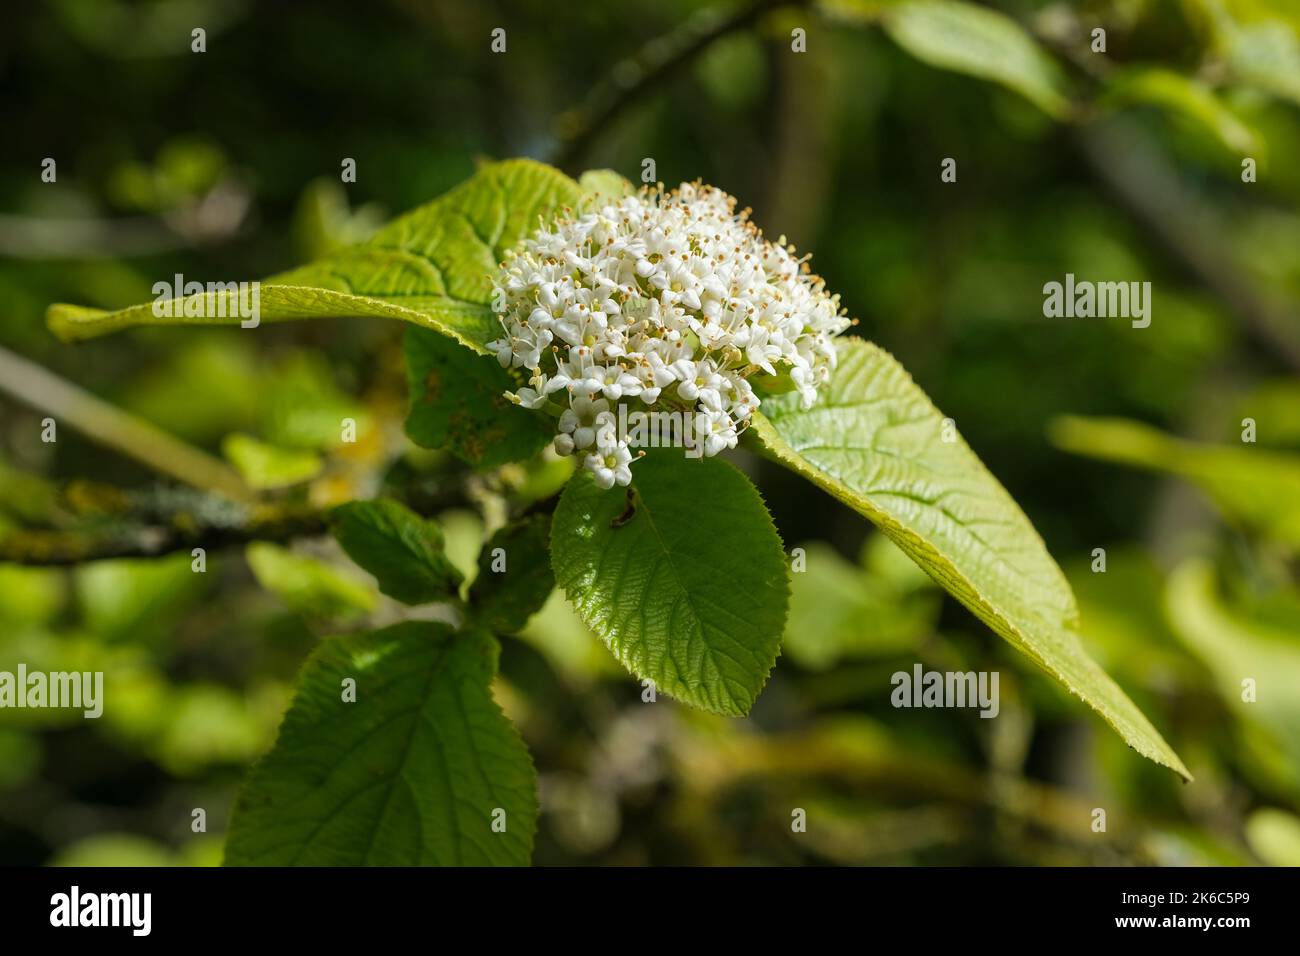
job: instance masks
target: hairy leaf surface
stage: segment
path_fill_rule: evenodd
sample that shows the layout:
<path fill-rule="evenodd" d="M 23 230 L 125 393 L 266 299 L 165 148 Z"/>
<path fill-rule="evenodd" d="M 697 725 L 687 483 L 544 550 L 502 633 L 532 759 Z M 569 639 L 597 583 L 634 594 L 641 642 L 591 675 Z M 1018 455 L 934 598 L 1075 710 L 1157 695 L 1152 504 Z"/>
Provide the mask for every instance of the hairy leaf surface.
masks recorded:
<path fill-rule="evenodd" d="M 768 676 L 779 651 L 789 594 L 785 554 L 765 505 L 750 481 L 732 466 L 716 458 L 688 460 L 678 450 L 664 450 L 636 462 L 632 487 L 600 490 L 584 471 L 567 485 L 553 519 L 551 542 L 556 579 L 589 627 L 603 637 L 617 658 L 636 675 L 653 679 L 658 689 L 695 706 L 724 715 L 747 714 Z"/>
<path fill-rule="evenodd" d="M 576 205 L 583 195 L 579 185 L 555 169 L 525 159 L 486 164 L 468 180 L 441 197 L 394 220 L 367 241 L 334 255 L 262 281 L 259 291 L 260 322 L 332 316 L 378 317 L 402 320 L 443 333 L 480 352 L 500 328 L 490 307 L 491 277 L 508 251 L 561 207 Z M 87 338 L 137 325 L 239 325 L 241 320 L 238 291 L 219 291 L 170 301 L 171 316 L 155 316 L 153 301 L 113 312 L 61 304 L 52 305 L 46 315 L 50 326 L 64 340 Z"/>
<path fill-rule="evenodd" d="M 254 768 L 236 802 L 226 852 L 227 865 L 526 865 L 530 859 L 538 809 L 535 772 L 523 742 L 491 696 L 490 683 L 496 671 L 498 645 L 486 632 L 454 633 L 442 624 L 409 621 L 382 630 L 328 639 L 307 661 L 274 749 Z M 343 681 L 356 680 L 356 702 L 343 701 Z M 504 820 L 504 832 L 493 831 L 494 817 Z"/>
<path fill-rule="evenodd" d="M 428 603 L 454 597 L 461 582 L 461 576 L 445 555 L 442 531 L 435 522 L 421 517 L 395 501 L 379 499 L 372 501 L 353 501 L 337 507 L 331 514 L 332 532 L 342 547 L 357 564 L 375 576 L 382 592 L 406 604 Z"/>
<path fill-rule="evenodd" d="M 1069 585 L 1025 515 L 896 360 L 882 349 L 859 339 L 843 339 L 839 345 L 839 366 L 813 407 L 805 410 L 794 393 L 765 400 L 751 430 L 769 455 L 807 477 L 872 521 L 960 602 L 1095 709 L 1141 754 L 1188 777 L 1182 762 L 1119 687 L 1087 655 L 1077 634 L 1077 609 Z"/>

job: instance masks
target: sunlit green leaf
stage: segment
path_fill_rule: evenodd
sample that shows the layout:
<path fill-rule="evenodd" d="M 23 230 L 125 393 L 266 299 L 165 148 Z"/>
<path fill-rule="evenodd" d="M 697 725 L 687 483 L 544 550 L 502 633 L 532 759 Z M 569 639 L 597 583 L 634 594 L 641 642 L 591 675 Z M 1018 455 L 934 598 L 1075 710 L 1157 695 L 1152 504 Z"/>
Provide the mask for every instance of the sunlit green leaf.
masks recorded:
<path fill-rule="evenodd" d="M 1148 104 L 1157 106 L 1196 125 L 1204 130 L 1234 156 L 1249 155 L 1260 158 L 1265 145 L 1256 132 L 1248 125 L 1204 83 L 1171 70 L 1159 67 L 1134 67 L 1120 71 L 1108 78 L 1104 98 L 1106 104 Z"/>
<path fill-rule="evenodd" d="M 135 834 L 110 832 L 96 834 L 73 842 L 56 853 L 48 865 L 56 867 L 173 867 L 179 864 L 171 850 L 164 844 Z"/>
<path fill-rule="evenodd" d="M 600 490 L 584 470 L 569 483 L 555 512 L 551 538 L 555 578 L 588 625 L 605 640 L 617 658 L 638 677 L 653 679 L 658 689 L 698 707 L 728 716 L 748 713 L 777 657 L 788 601 L 788 582 L 782 545 L 759 494 L 743 474 L 716 458 L 688 460 L 680 452 L 664 451 L 634 463 L 632 487 Z"/>
<path fill-rule="evenodd" d="M 246 548 L 246 557 L 250 568 L 261 585 L 276 594 L 291 608 L 308 617 L 326 619 L 352 620 L 375 608 L 376 596 L 372 588 L 317 559 L 296 553 L 270 542 L 254 542 Z"/>
<path fill-rule="evenodd" d="M 0 625 L 45 623 L 52 619 L 64 605 L 65 587 L 63 575 L 55 569 L 25 567 L 11 564 L 0 564 Z"/>
<path fill-rule="evenodd" d="M 1118 686 L 1088 657 L 1077 633 L 1077 611 L 1068 584 L 1026 517 L 1007 493 L 892 356 L 863 340 L 841 340 L 839 366 L 813 407 L 804 410 L 796 394 L 766 399 L 751 429 L 768 455 L 808 478 L 872 521 L 961 603 L 1102 715 L 1138 752 L 1187 776 L 1181 761 Z"/>
<path fill-rule="evenodd" d="M 597 169 L 584 172 L 579 178 L 578 183 L 583 193 L 583 203 L 588 206 L 608 202 L 612 202 L 636 192 L 636 187 L 624 177 L 615 171 L 607 169 Z"/>
<path fill-rule="evenodd" d="M 542 450 L 554 435 L 554 422 L 539 413 L 513 404 L 503 395 L 522 386 L 494 358 L 476 354 L 444 336 L 419 329 L 410 329 L 404 342 L 411 404 L 406 423 L 406 432 L 414 442 L 428 448 L 446 448 L 474 467 L 486 469 L 529 457 Z"/>
<path fill-rule="evenodd" d="M 1270 773 L 1283 776 L 1291 787 L 1300 787 L 1300 694 L 1300 646 L 1295 642 L 1300 620 L 1287 629 L 1254 620 L 1228 605 L 1219 592 L 1213 567 L 1201 559 L 1189 559 L 1170 575 L 1166 591 L 1166 607 L 1174 632 L 1203 660 L 1213 674 L 1224 701 L 1252 730 L 1240 736 L 1246 756 L 1261 762 Z"/>
<path fill-rule="evenodd" d="M 805 570 L 791 575 L 791 600 L 782 653 L 806 668 L 821 670 L 832 666 L 843 659 L 894 654 L 915 647 L 936 623 L 939 609 L 938 594 L 914 584 L 900 586 L 887 578 L 846 561 L 833 549 L 817 541 L 804 545 Z M 888 545 L 893 554 L 899 554 L 898 548 Z M 932 584 L 922 575 L 923 584 Z M 872 539 L 885 541 L 881 535 Z"/>
<path fill-rule="evenodd" d="M 205 575 L 193 573 L 190 554 L 186 552 L 155 559 L 123 559 L 94 562 L 78 566 L 73 577 L 74 590 L 84 623 L 106 641 L 148 642 L 155 639 L 173 640 L 176 627 L 201 599 L 211 582 Z"/>
<path fill-rule="evenodd" d="M 524 628 L 530 617 L 542 607 L 554 588 L 555 582 L 548 553 L 551 522 L 549 514 L 535 514 L 515 521 L 498 530 L 484 546 L 479 558 L 479 569 L 470 593 L 470 601 L 478 609 L 484 624 L 495 633 L 514 633 Z"/>
<path fill-rule="evenodd" d="M 446 556 L 442 532 L 436 523 L 422 518 L 394 500 L 380 499 L 372 501 L 354 501 L 335 508 L 331 515 L 332 532 L 343 548 L 354 561 L 375 576 L 382 592 L 407 604 L 420 604 L 455 598 L 462 577 Z"/>
<path fill-rule="evenodd" d="M 538 227 L 538 217 L 549 217 L 564 205 L 576 206 L 582 195 L 577 184 L 554 169 L 526 159 L 486 164 L 475 175 L 440 198 L 391 222 L 366 242 L 325 259 L 267 279 L 259 287 L 259 322 L 271 322 L 326 316 L 384 317 L 402 320 L 449 335 L 468 347 L 482 351 L 500 328 L 490 308 L 491 277 L 507 251 Z M 51 306 L 46 317 L 52 329 L 65 340 L 86 338 L 137 325 L 238 325 L 241 320 L 238 291 L 201 293 L 201 308 L 189 309 L 199 314 L 186 316 L 186 298 L 171 301 L 172 317 L 155 316 L 153 301 L 113 312 L 60 304 Z"/>
<path fill-rule="evenodd" d="M 1290 0 L 1196 0 L 1209 17 L 1217 47 L 1229 64 L 1235 79 L 1300 104 L 1300 12 Z"/>
<path fill-rule="evenodd" d="M 816 5 L 818 10 L 829 17 L 851 23 L 876 23 L 885 11 L 892 7 L 901 5 L 907 0 L 820 0 Z"/>
<path fill-rule="evenodd" d="M 970 3 L 953 0 L 911 0 L 887 7 L 882 18 L 886 30 L 895 41 L 915 57 L 933 66 L 991 80 L 1018 92 L 1053 117 L 1063 118 L 1069 114 L 1068 89 L 1062 69 L 1022 27 L 1003 13 Z"/>
<path fill-rule="evenodd" d="M 408 622 L 374 632 L 327 639 L 306 663 L 274 749 L 253 770 L 235 805 L 226 852 L 227 865 L 526 865 L 530 860 L 538 810 L 535 774 L 527 749 L 490 694 L 499 650 L 493 637 L 483 632 L 454 633 L 440 623 Z M 344 699 L 347 681 L 355 681 L 355 701 Z"/>
<path fill-rule="evenodd" d="M 1246 838 L 1257 855 L 1274 866 L 1300 867 L 1300 816 L 1275 808 L 1263 808 L 1252 813 L 1246 822 Z"/>
<path fill-rule="evenodd" d="M 1227 515 L 1293 547 L 1300 547 L 1300 456 L 1263 448 L 1257 444 L 1213 445 L 1182 440 L 1143 424 L 1126 420 L 1065 416 L 1054 420 L 1050 434 L 1055 443 L 1068 451 L 1108 461 L 1181 476 L 1200 486 Z"/>
<path fill-rule="evenodd" d="M 258 489 L 274 489 L 288 487 L 314 478 L 323 469 L 323 461 L 318 455 L 310 451 L 277 447 L 242 433 L 227 435 L 222 444 L 222 452 L 250 487 Z"/>

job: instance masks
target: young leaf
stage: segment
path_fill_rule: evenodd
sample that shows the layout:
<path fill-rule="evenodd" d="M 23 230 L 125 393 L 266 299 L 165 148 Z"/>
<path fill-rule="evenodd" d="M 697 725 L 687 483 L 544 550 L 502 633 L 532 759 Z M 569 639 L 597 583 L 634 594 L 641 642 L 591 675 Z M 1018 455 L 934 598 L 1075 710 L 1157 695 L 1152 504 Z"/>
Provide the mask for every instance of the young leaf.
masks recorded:
<path fill-rule="evenodd" d="M 416 443 L 429 448 L 446 448 L 475 468 L 488 469 L 513 461 L 529 458 L 542 450 L 554 435 L 554 426 L 542 414 L 512 404 L 503 394 L 521 386 L 494 358 L 477 354 L 445 336 L 415 328 L 407 330 L 405 350 L 411 404 L 405 426 L 407 435 Z"/>
<path fill-rule="evenodd" d="M 406 604 L 423 604 L 447 599 L 457 594 L 462 578 L 444 553 L 442 532 L 436 523 L 422 518 L 395 501 L 379 499 L 372 501 L 353 501 L 337 507 L 332 513 L 332 532 L 343 548 L 356 563 L 375 576 L 383 593 Z"/>
<path fill-rule="evenodd" d="M 881 17 L 889 8 L 899 5 L 902 0 L 821 0 L 816 5 L 817 11 L 832 20 L 844 21 L 849 24 L 873 24 L 879 21 Z"/>
<path fill-rule="evenodd" d="M 373 586 L 344 574 L 327 564 L 309 556 L 298 554 L 276 544 L 258 541 L 248 545 L 245 553 L 249 566 L 260 585 L 280 597 L 290 608 L 308 617 L 328 620 L 351 621 L 374 609 L 377 598 Z"/>
<path fill-rule="evenodd" d="M 227 865 L 526 865 L 530 859 L 538 809 L 535 772 L 523 741 L 493 699 L 490 688 L 499 650 L 495 640 L 484 632 L 455 633 L 437 622 L 407 622 L 378 631 L 328 639 L 307 661 L 274 749 L 254 767 L 235 804 L 226 851 Z M 345 700 L 348 680 L 355 681 L 355 700 Z"/>
<path fill-rule="evenodd" d="M 1252 732 L 1242 734 L 1242 756 L 1247 764 L 1260 763 L 1285 780 L 1288 788 L 1300 787 L 1300 696 L 1294 692 L 1300 685 L 1300 649 L 1295 640 L 1300 619 L 1260 620 L 1224 597 L 1212 563 L 1202 558 L 1189 558 L 1170 572 L 1165 591 L 1165 609 L 1175 634 L 1208 668 L 1226 705 Z M 1244 699 L 1243 679 L 1251 678 L 1257 691 L 1253 700 Z"/>
<path fill-rule="evenodd" d="M 929 65 L 994 81 L 1023 95 L 1052 117 L 1062 119 L 1069 114 L 1068 90 L 1063 72 L 1058 65 L 1021 26 L 1003 13 L 970 3 L 953 0 L 911 0 L 887 8 L 883 14 L 884 27 L 894 41 L 914 56 Z"/>
<path fill-rule="evenodd" d="M 1076 454 L 1180 476 L 1200 486 L 1227 516 L 1293 548 L 1300 547 L 1300 456 L 1244 443 L 1237 445 L 1216 445 L 1186 441 L 1138 422 L 1123 419 L 1062 416 L 1053 421 L 1050 436 L 1059 447 Z"/>
<path fill-rule="evenodd" d="M 700 708 L 726 715 L 747 714 L 776 660 L 790 594 L 784 552 L 771 519 L 756 489 L 740 471 L 716 458 L 688 460 L 681 454 L 667 451 L 644 458 L 633 465 L 633 486 L 601 491 L 584 470 L 568 483 L 554 515 L 551 540 L 556 579 L 587 624 L 606 641 L 617 658 L 636 675 L 653 679 L 658 689 Z"/>
<path fill-rule="evenodd" d="M 1126 696 L 1085 653 L 1074 628 L 1078 613 L 1068 584 L 1023 512 L 890 354 L 858 338 L 840 340 L 838 368 L 812 408 L 803 409 L 796 394 L 765 399 L 750 428 L 768 455 L 808 478 L 872 521 L 960 602 L 1094 708 L 1142 755 L 1189 776 L 1178 757 Z"/>
<path fill-rule="evenodd" d="M 1300 14 L 1289 0 L 1280 0 L 1267 11 L 1272 16 L 1264 16 L 1260 5 L 1235 4 L 1233 10 L 1222 3 L 1206 4 L 1217 46 L 1226 60 L 1235 80 L 1300 104 Z M 1254 16 L 1242 17 L 1250 7 L 1255 7 Z"/>
<path fill-rule="evenodd" d="M 548 514 L 536 514 L 519 519 L 498 530 L 485 545 L 479 557 L 478 572 L 470 591 L 470 601 L 480 612 L 484 624 L 495 633 L 515 633 L 523 629 L 530 617 L 542 607 L 554 588 L 555 582 L 548 553 L 551 519 Z"/>
<path fill-rule="evenodd" d="M 259 288 L 260 321 L 270 322 L 326 316 L 369 316 L 399 319 L 443 333 L 480 352 L 500 331 L 490 307 L 491 277 L 508 251 L 561 206 L 577 204 L 583 194 L 577 183 L 552 168 L 526 159 L 486 164 L 468 180 L 438 199 L 391 222 L 366 242 L 319 261 L 265 280 Z M 57 304 L 46 313 L 49 326 L 64 340 L 87 338 L 135 325 L 240 324 L 239 292 L 223 290 L 171 301 L 171 317 L 155 315 L 153 302 L 111 312 Z"/>
<path fill-rule="evenodd" d="M 1159 107 L 1201 128 L 1235 157 L 1242 155 L 1258 156 L 1266 147 L 1256 131 L 1248 125 L 1204 82 L 1161 67 L 1128 67 L 1107 78 L 1103 101 L 1105 105 L 1148 104 Z"/>
<path fill-rule="evenodd" d="M 940 595 L 931 581 L 881 536 L 873 535 L 918 577 L 902 585 L 873 568 L 867 569 L 847 562 L 831 546 L 818 541 L 805 544 L 806 571 L 791 574 L 791 600 L 782 648 L 783 656 L 810 670 L 828 670 L 843 660 L 886 656 L 912 650 L 931 633 L 940 613 Z"/>
<path fill-rule="evenodd" d="M 608 169 L 597 169 L 583 172 L 577 181 L 583 193 L 583 202 L 586 207 L 606 203 L 616 202 L 622 198 L 636 193 L 636 187 L 619 173 Z"/>
<path fill-rule="evenodd" d="M 283 448 L 262 442 L 246 434 L 233 433 L 223 438 L 222 451 L 250 487 L 257 489 L 276 489 L 288 487 L 314 478 L 323 468 L 323 460 L 313 451 Z"/>

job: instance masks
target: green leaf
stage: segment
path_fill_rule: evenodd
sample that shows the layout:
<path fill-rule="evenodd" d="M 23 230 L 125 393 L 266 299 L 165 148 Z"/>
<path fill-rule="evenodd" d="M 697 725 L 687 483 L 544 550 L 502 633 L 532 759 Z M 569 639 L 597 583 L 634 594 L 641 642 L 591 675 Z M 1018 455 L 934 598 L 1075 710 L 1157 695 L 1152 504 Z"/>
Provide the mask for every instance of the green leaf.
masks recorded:
<path fill-rule="evenodd" d="M 622 198 L 636 193 L 636 187 L 624 177 L 615 171 L 607 169 L 585 171 L 579 178 L 578 183 L 583 193 L 583 203 L 587 206 L 617 201 Z"/>
<path fill-rule="evenodd" d="M 222 452 L 250 487 L 261 490 L 284 488 L 310 480 L 320 473 L 324 463 L 320 456 L 310 451 L 282 448 L 262 442 L 246 434 L 236 433 L 226 436 L 222 443 Z"/>
<path fill-rule="evenodd" d="M 1300 104 L 1300 11 L 1296 10 L 1292 0 L 1236 2 L 1226 5 L 1220 0 L 1199 0 L 1207 9 L 1218 51 L 1227 62 L 1234 79 Z"/>
<path fill-rule="evenodd" d="M 376 595 L 371 587 L 314 558 L 294 553 L 283 547 L 267 542 L 253 542 L 246 548 L 246 559 L 259 584 L 279 596 L 290 608 L 310 618 L 322 619 L 355 620 L 376 607 Z"/>
<path fill-rule="evenodd" d="M 486 470 L 510 462 L 532 457 L 544 448 L 554 435 L 554 422 L 537 412 L 512 404 L 503 394 L 522 385 L 494 359 L 475 353 L 444 336 L 419 329 L 409 329 L 404 342 L 411 404 L 405 426 L 407 435 L 416 443 L 428 448 L 446 448 L 473 467 Z"/>
<path fill-rule="evenodd" d="M 356 563 L 376 577 L 381 592 L 407 604 L 423 604 L 456 597 L 462 577 L 445 555 L 442 531 L 434 521 L 424 519 L 395 501 L 380 499 L 372 501 L 354 501 L 335 508 L 331 516 L 333 534 L 343 548 Z"/>
<path fill-rule="evenodd" d="M 1267 807 L 1252 812 L 1246 822 L 1245 833 L 1248 842 L 1255 854 L 1270 865 L 1282 867 L 1300 867 L 1300 817 L 1280 809 Z"/>
<path fill-rule="evenodd" d="M 601 491 L 585 471 L 575 476 L 565 489 L 554 516 L 551 539 L 555 577 L 590 629 L 602 636 L 620 662 L 639 677 L 652 678 L 659 689 L 690 704 L 723 715 L 747 714 L 775 662 L 785 619 L 789 587 L 781 542 L 758 492 L 742 473 L 716 458 L 688 460 L 682 454 L 666 451 L 645 457 L 633 466 L 633 486 Z"/>
<path fill-rule="evenodd" d="M 116 561 L 97 561 L 77 568 L 72 577 L 78 590 L 84 618 L 94 633 L 112 641 L 114 625 L 126 624 L 128 628 L 148 621 L 152 600 L 138 601 L 135 590 L 109 590 L 114 587 L 121 589 L 126 582 L 134 584 L 135 579 L 116 570 L 124 563 Z M 67 576 L 61 569 L 0 563 L 0 628 L 15 625 L 49 625 L 66 605 Z M 109 626 L 104 626 L 93 620 L 96 611 L 108 610 Z M 165 582 L 169 593 L 183 586 L 179 576 Z M 89 592 L 99 608 L 95 609 L 85 595 Z M 118 612 L 124 605 L 130 609 L 125 616 Z M 99 569 L 110 568 L 106 577 Z M 166 561 L 149 562 L 165 565 Z M 0 530 L 0 541 L 5 536 Z"/>
<path fill-rule="evenodd" d="M 357 398 L 346 394 L 334 382 L 334 371 L 325 355 L 319 352 L 296 351 L 289 353 L 262 374 L 266 377 L 258 382 L 256 402 L 260 419 L 259 430 L 266 440 L 282 447 L 312 450 L 336 449 L 344 443 L 342 426 L 344 419 L 352 418 L 358 436 L 370 433 L 374 428 L 373 416 Z M 235 337 L 225 336 L 218 341 L 228 341 Z M 250 341 L 244 336 L 243 341 L 248 346 Z"/>
<path fill-rule="evenodd" d="M 1258 620 L 1228 603 L 1221 593 L 1212 564 L 1195 557 L 1180 564 L 1169 576 L 1164 600 L 1171 625 L 1178 637 L 1206 664 L 1227 707 L 1244 725 L 1240 734 L 1240 751 L 1246 765 L 1255 763 L 1293 789 L 1300 786 L 1300 697 L 1294 691 L 1300 684 L 1300 648 L 1295 641 L 1297 620 L 1288 625 Z M 1253 680 L 1256 698 L 1243 700 L 1243 680 Z"/>
<path fill-rule="evenodd" d="M 791 598 L 782 654 L 809 670 L 827 670 L 844 659 L 888 656 L 915 648 L 923 637 L 931 634 L 939 613 L 939 595 L 930 580 L 913 566 L 883 536 L 873 535 L 872 540 L 884 544 L 922 580 L 894 581 L 874 570 L 852 565 L 825 543 L 811 542 L 803 546 L 806 570 L 791 575 Z"/>
<path fill-rule="evenodd" d="M 101 560 L 78 565 L 71 577 L 82 624 L 100 640 L 106 643 L 124 641 L 139 645 L 174 640 L 177 627 L 193 615 L 199 602 L 209 590 L 209 575 L 194 573 L 189 552 L 180 552 L 157 558 Z M 0 575 L 0 585 L 21 583 L 4 575 Z M 36 571 L 10 566 L 9 571 Z M 4 615 L 5 604 L 0 602 L 0 616 Z"/>
<path fill-rule="evenodd" d="M 953 424 L 938 411 L 901 365 L 884 350 L 860 339 L 841 339 L 838 367 L 813 408 L 804 409 L 796 393 L 765 399 L 751 431 L 772 456 L 815 482 L 870 519 L 951 592 L 967 580 L 970 601 L 986 598 L 994 607 L 1023 608 L 1052 623 L 1075 623 L 1078 614 L 1069 585 L 1024 514 L 961 438 Z"/>
<path fill-rule="evenodd" d="M 254 767 L 235 804 L 226 853 L 227 865 L 289 866 L 428 865 L 526 865 L 530 859 L 538 810 L 535 772 L 524 743 L 492 697 L 490 686 L 496 671 L 499 647 L 485 632 L 455 633 L 440 623 L 408 622 L 373 632 L 328 639 L 310 656 L 301 673 L 296 694 L 273 750 Z M 355 680 L 355 702 L 344 701 L 344 681 Z M 504 810 L 504 833 L 493 830 L 494 812 Z"/>
<path fill-rule="evenodd" d="M 872 24 L 878 22 L 885 11 L 901 4 L 905 0 L 821 0 L 815 5 L 818 12 L 833 20 L 839 20 L 851 24 Z"/>
<path fill-rule="evenodd" d="M 1069 586 L 1027 518 L 896 360 L 876 346 L 858 339 L 840 340 L 838 368 L 812 408 L 804 410 L 796 394 L 766 399 L 751 429 L 764 451 L 867 517 L 968 609 L 1094 708 L 1141 754 L 1188 776 L 1180 760 L 1118 686 L 1087 656 L 1075 631 L 1077 612 Z"/>
<path fill-rule="evenodd" d="M 1095 458 L 1180 476 L 1200 486 L 1229 517 L 1237 520 L 1292 548 L 1300 547 L 1300 456 L 1261 448 L 1255 445 L 1221 446 L 1186 441 L 1163 433 L 1146 425 L 1128 420 L 1063 416 L 1053 421 L 1050 433 L 1053 441 L 1062 449 Z"/>
<path fill-rule="evenodd" d="M 1158 67 L 1134 67 L 1117 72 L 1107 78 L 1104 99 L 1107 104 L 1149 104 L 1157 106 L 1202 128 L 1235 157 L 1245 153 L 1259 158 L 1265 143 L 1252 128 L 1245 123 L 1204 83 L 1171 70 Z"/>
<path fill-rule="evenodd" d="M 77 840 L 61 848 L 47 864 L 54 867 L 174 867 L 181 864 L 167 845 L 134 834 L 118 833 L 101 833 Z"/>
<path fill-rule="evenodd" d="M 1300 37 L 1279 20 L 1249 25 L 1234 32 L 1229 47 L 1229 57 L 1233 70 L 1242 81 L 1300 105 Z"/>
<path fill-rule="evenodd" d="M 935 67 L 954 71 L 996 82 L 1021 94 L 1055 119 L 1064 119 L 1070 114 L 1069 91 L 1061 68 L 1022 27 L 1002 13 L 969 3 L 946 0 L 914 0 L 886 8 L 882 17 L 885 28 L 895 42 L 921 61 Z"/>
<path fill-rule="evenodd" d="M 549 557 L 550 514 L 536 514 L 519 519 L 498 530 L 485 545 L 478 559 L 478 572 L 470 592 L 470 601 L 479 611 L 486 626 L 495 633 L 515 633 L 523 629 L 532 615 L 540 609 L 554 589 L 555 581 Z"/>
<path fill-rule="evenodd" d="M 525 159 L 486 164 L 472 177 L 440 198 L 391 222 L 366 242 L 319 261 L 265 280 L 259 288 L 260 322 L 331 316 L 394 318 L 433 329 L 481 352 L 500 327 L 490 308 L 491 279 L 506 252 L 538 227 L 538 217 L 549 218 L 562 206 L 577 204 L 582 195 L 579 185 L 556 170 Z M 60 304 L 51 306 L 46 317 L 51 328 L 64 340 L 87 338 L 136 325 L 239 324 L 238 291 L 205 293 L 190 298 L 203 301 L 198 316 L 184 316 L 187 299 L 172 300 L 172 317 L 155 317 L 152 302 L 112 312 Z"/>

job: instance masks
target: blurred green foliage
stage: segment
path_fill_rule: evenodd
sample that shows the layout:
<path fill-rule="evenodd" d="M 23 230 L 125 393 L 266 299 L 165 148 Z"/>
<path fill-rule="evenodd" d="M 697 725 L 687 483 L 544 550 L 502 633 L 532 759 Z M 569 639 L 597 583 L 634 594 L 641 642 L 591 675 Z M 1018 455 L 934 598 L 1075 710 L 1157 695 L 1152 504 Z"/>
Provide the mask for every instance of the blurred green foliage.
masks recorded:
<path fill-rule="evenodd" d="M 1033 519 L 1079 595 L 1085 643 L 1189 764 L 1192 785 L 1144 761 L 941 593 L 849 511 L 776 469 L 748 459 L 788 547 L 804 547 L 808 571 L 795 575 L 785 654 L 748 720 L 713 718 L 662 699 L 652 706 L 557 594 L 503 649 L 497 697 L 524 734 L 542 778 L 537 863 L 1300 863 L 1300 537 L 1300 12 L 1283 0 L 1002 0 L 975 12 L 981 55 L 944 4 L 830 0 L 763 16 L 657 81 L 593 136 L 574 169 L 610 167 L 635 180 L 648 156 L 665 182 L 703 177 L 753 204 L 758 223 L 806 249 L 870 338 L 896 354 Z M 174 274 L 223 280 L 267 275 L 370 235 L 386 211 L 407 210 L 468 176 L 478 155 L 552 157 L 560 123 L 625 58 L 716 6 L 677 0 L 627 15 L 605 4 L 553 9 L 517 2 L 297 3 L 274 15 L 251 4 L 63 1 L 14 9 L 0 44 L 0 119 L 14 148 L 0 158 L 0 343 L 193 444 L 228 459 L 275 500 L 322 507 L 383 492 L 438 520 L 469 588 L 481 542 L 504 521 L 504 502 L 547 497 L 563 483 L 566 465 L 545 460 L 474 475 L 449 456 L 413 449 L 400 432 L 406 394 L 400 330 L 384 322 L 321 322 L 240 333 L 145 330 L 68 348 L 42 326 L 47 303 L 76 300 L 107 308 L 149 299 L 151 283 Z M 103 670 L 112 696 L 99 721 L 50 710 L 0 712 L 0 863 L 214 865 L 238 780 L 274 738 L 293 674 L 323 634 L 395 621 L 399 612 L 334 545 L 312 539 L 216 548 L 198 576 L 188 550 L 165 558 L 98 561 L 67 569 L 0 565 L 0 668 Z M 0 534 L 116 526 L 114 487 L 175 520 L 221 523 L 224 514 L 176 497 L 159 476 L 65 428 L 53 446 L 39 441 L 41 413 L 0 395 Z M 964 711 L 895 711 L 888 702 L 889 675 L 920 660 L 927 668 L 1000 670 L 1003 708 L 995 721 Z M 1154 324 L 1043 318 L 1042 285 L 1065 275 L 1153 282 Z M 488 53 L 489 30 L 506 26 L 509 54 Z M 207 26 L 207 53 L 189 52 L 193 26 Z M 807 30 L 808 53 L 790 55 L 792 28 Z M 339 183 L 342 158 L 357 159 L 357 182 Z M 57 184 L 41 182 L 40 159 L 57 159 Z M 1258 182 L 1241 181 L 1243 154 L 1258 161 Z M 791 833 L 791 809 L 807 810 L 808 833 Z M 939 181 L 943 158 L 957 158 L 957 183 Z M 356 421 L 358 442 L 339 442 L 342 417 Z M 1095 25 L 1107 28 L 1107 53 L 1089 49 Z M 1092 831 L 1092 808 L 1107 809 L 1108 831 Z M 206 809 L 207 833 L 192 831 L 193 809 Z"/>

